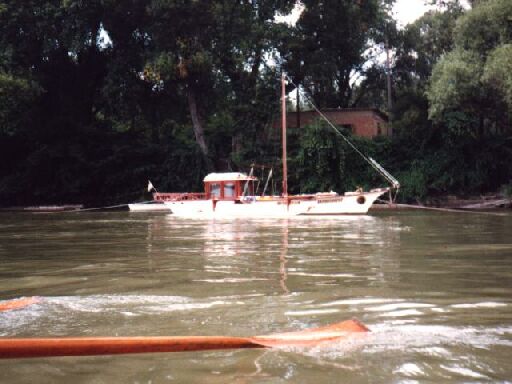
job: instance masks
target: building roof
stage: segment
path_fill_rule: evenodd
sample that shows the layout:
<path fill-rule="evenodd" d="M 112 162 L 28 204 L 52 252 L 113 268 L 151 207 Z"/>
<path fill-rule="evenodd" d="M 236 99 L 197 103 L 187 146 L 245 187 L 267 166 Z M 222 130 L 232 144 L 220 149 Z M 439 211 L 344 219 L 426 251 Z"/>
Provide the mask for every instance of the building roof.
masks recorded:
<path fill-rule="evenodd" d="M 232 181 L 246 181 L 257 180 L 257 178 L 253 176 L 248 176 L 248 175 L 244 173 L 234 172 L 226 172 L 224 173 L 211 173 L 206 176 L 203 181 L 205 182 L 209 182 Z"/>

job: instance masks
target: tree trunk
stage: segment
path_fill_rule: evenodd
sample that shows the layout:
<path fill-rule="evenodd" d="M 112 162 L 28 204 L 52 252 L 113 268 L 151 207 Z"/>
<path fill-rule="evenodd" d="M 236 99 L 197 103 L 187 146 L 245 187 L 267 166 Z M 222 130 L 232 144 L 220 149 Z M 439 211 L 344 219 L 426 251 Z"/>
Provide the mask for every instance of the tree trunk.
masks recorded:
<path fill-rule="evenodd" d="M 296 127 L 299 131 L 301 127 L 301 116 L 300 97 L 300 91 L 299 93 L 300 82 L 297 86 L 296 103 Z"/>
<path fill-rule="evenodd" d="M 189 85 L 187 88 L 187 93 L 189 108 L 191 116 L 196 141 L 200 148 L 205 158 L 208 171 L 212 171 L 213 167 L 209 154 L 208 147 L 205 140 L 204 131 L 199 114 L 197 106 L 196 93 L 194 89 Z"/>
<path fill-rule="evenodd" d="M 483 114 L 481 113 L 480 112 L 479 118 L 478 133 L 478 137 L 479 139 L 483 138 L 484 134 L 484 127 L 485 119 Z"/>

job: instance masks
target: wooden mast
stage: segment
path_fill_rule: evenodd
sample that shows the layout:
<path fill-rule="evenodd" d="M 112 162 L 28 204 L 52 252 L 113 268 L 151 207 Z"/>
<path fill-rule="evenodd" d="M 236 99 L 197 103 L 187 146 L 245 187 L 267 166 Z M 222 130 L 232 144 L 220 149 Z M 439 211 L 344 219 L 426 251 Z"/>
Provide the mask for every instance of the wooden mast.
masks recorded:
<path fill-rule="evenodd" d="M 283 71 L 281 78 L 281 84 L 282 90 L 281 94 L 282 124 L 282 162 L 283 170 L 282 193 L 283 197 L 288 197 L 287 182 L 287 143 L 286 138 L 287 140 L 286 133 L 286 101 L 285 78 L 285 74 Z"/>

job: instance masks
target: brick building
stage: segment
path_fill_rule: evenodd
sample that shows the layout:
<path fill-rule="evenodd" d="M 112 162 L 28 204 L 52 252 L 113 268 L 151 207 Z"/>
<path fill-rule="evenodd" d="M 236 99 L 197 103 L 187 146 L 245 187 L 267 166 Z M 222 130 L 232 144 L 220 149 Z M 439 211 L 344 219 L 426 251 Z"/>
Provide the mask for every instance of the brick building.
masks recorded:
<path fill-rule="evenodd" d="M 389 124 L 387 115 L 377 109 L 367 108 L 351 108 L 349 109 L 325 109 L 321 111 L 334 125 L 347 129 L 354 135 L 370 138 L 378 136 L 392 136 L 392 131 Z M 303 127 L 307 125 L 315 124 L 324 119 L 315 111 L 301 111 L 299 120 L 296 112 L 287 112 L 287 129 L 296 129 L 300 119 L 300 126 Z M 274 128 L 279 128 L 281 123 L 279 118 L 274 123 Z"/>

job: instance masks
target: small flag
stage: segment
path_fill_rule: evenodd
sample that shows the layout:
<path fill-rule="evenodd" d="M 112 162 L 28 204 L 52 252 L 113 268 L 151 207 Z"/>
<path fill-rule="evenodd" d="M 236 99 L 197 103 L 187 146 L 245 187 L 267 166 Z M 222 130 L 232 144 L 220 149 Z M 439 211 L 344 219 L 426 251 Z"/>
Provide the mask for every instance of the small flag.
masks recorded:
<path fill-rule="evenodd" d="M 151 181 L 148 180 L 148 185 L 147 189 L 149 193 L 150 192 L 154 189 L 156 190 L 151 182 Z"/>

